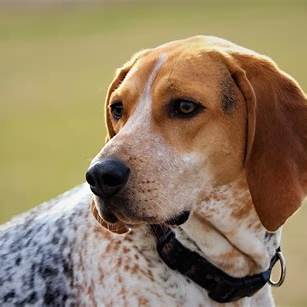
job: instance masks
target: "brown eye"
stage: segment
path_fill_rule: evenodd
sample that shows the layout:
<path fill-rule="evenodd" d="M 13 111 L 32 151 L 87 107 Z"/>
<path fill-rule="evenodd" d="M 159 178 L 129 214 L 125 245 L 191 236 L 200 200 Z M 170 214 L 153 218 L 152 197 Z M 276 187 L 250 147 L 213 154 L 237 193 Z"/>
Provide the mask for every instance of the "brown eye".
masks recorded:
<path fill-rule="evenodd" d="M 119 120 L 122 116 L 123 112 L 123 106 L 122 102 L 118 101 L 113 103 L 112 103 L 110 107 L 111 113 L 113 117 L 115 120 Z"/>
<path fill-rule="evenodd" d="M 181 101 L 178 105 L 178 111 L 179 111 L 184 114 L 188 114 L 194 112 L 195 108 L 197 108 L 197 105 L 191 102 L 187 101 Z"/>
<path fill-rule="evenodd" d="M 187 100 L 183 100 L 179 99 L 172 102 L 171 101 L 169 112 L 171 117 L 179 117 L 183 118 L 192 117 L 198 114 L 204 107 L 199 103 Z"/>

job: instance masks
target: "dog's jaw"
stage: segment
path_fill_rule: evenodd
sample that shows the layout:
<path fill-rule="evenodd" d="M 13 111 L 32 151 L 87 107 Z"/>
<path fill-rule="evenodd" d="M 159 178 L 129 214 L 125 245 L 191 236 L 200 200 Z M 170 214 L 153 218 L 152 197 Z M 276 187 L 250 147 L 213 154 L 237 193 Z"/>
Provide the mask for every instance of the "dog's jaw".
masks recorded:
<path fill-rule="evenodd" d="M 258 273 L 267 269 L 271 259 L 280 243 L 281 235 L 281 230 L 274 233 L 269 233 L 261 223 L 253 206 L 250 194 L 243 174 L 236 180 L 230 184 L 217 188 L 203 199 L 187 222 L 181 226 L 188 237 L 193 240 L 207 258 L 227 273 L 236 277 L 241 277 L 250 274 Z"/>

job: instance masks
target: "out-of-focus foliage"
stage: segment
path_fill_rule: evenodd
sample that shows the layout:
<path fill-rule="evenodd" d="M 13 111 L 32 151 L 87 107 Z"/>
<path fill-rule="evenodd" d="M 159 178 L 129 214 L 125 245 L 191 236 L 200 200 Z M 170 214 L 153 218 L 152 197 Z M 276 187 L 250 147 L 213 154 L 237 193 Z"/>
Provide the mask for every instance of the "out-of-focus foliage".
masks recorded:
<path fill-rule="evenodd" d="M 70 5 L 60 6 L 12 8 L 0 5 L 0 198 L 1 208 L 0 221 L 3 222 L 13 215 L 23 211 L 83 181 L 85 171 L 90 160 L 104 143 L 103 101 L 106 90 L 115 70 L 137 50 L 157 45 L 163 42 L 196 34 L 207 34 L 220 36 L 269 55 L 286 71 L 294 76 L 306 91 L 307 87 L 307 67 L 306 63 L 307 45 L 307 6 L 305 1 L 240 1 L 195 2 L 191 1 L 120 3 L 110 1 L 103 5 L 76 6 Z M 304 221 L 307 216 L 307 209 L 303 209 L 289 222 L 284 235 L 284 247 L 288 260 L 288 279 L 283 287 L 275 292 L 278 304 L 292 306 L 307 306 L 306 268 L 307 254 L 306 236 L 307 232 Z"/>

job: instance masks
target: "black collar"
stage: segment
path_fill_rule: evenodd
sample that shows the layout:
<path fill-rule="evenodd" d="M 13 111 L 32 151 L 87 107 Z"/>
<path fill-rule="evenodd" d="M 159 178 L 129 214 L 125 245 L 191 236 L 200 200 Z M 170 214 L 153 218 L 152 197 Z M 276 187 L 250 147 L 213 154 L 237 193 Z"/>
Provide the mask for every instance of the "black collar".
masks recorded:
<path fill-rule="evenodd" d="M 254 275 L 238 278 L 233 277 L 227 274 L 201 256 L 196 252 L 190 250 L 184 246 L 177 240 L 173 231 L 168 227 L 157 225 L 151 225 L 152 229 L 157 239 L 157 250 L 161 258 L 171 269 L 179 271 L 182 274 L 188 277 L 200 286 L 208 291 L 208 296 L 212 299 L 220 303 L 223 303 L 235 301 L 247 296 L 251 296 L 263 287 L 270 279 L 271 271 L 274 265 L 279 259 L 278 254 L 281 250 L 278 248 L 270 263 L 268 270 Z"/>

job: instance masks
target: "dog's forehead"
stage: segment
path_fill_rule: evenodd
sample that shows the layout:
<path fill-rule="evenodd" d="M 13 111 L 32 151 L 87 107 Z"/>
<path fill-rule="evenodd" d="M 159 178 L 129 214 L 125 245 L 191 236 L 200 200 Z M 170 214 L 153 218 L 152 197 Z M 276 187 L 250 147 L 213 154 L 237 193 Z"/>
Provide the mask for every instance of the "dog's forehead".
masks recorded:
<path fill-rule="evenodd" d="M 151 80 L 152 86 L 157 85 L 176 86 L 179 88 L 189 85 L 193 85 L 193 88 L 200 86 L 204 86 L 204 81 L 210 88 L 219 86 L 221 77 L 225 74 L 226 67 L 219 61 L 211 55 L 212 48 L 206 47 L 207 46 L 203 41 L 195 40 L 189 41 L 185 40 L 183 41 L 177 41 L 166 44 L 153 49 L 144 56 L 137 60 L 130 70 L 120 86 L 119 90 L 122 94 L 139 95 L 143 93 L 153 71 L 155 71 L 154 80 Z M 134 97 L 134 100 L 139 97 Z"/>

